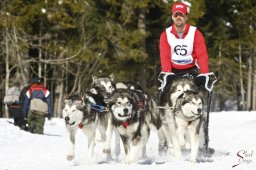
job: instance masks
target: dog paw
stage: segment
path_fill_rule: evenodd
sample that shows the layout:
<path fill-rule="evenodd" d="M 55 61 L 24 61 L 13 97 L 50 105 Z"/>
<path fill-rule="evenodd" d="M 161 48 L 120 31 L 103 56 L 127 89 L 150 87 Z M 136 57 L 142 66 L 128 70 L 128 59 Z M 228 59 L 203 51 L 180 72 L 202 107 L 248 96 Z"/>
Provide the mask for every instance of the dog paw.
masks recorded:
<path fill-rule="evenodd" d="M 179 142 L 180 148 L 185 148 L 186 144 L 185 140 L 181 139 L 179 139 Z"/>
<path fill-rule="evenodd" d="M 191 149 L 190 143 L 188 141 L 185 146 L 185 149 Z"/>
<path fill-rule="evenodd" d="M 125 160 L 125 164 L 132 164 L 136 163 L 136 160 L 132 158 L 128 158 L 126 159 Z"/>
<path fill-rule="evenodd" d="M 109 149 L 103 149 L 103 153 L 107 154 L 111 153 L 111 150 Z"/>
<path fill-rule="evenodd" d="M 192 158 L 190 158 L 189 161 L 193 163 L 197 163 L 196 159 Z"/>
<path fill-rule="evenodd" d="M 115 153 L 117 157 L 119 156 L 121 151 L 120 148 L 121 147 L 115 147 Z"/>
<path fill-rule="evenodd" d="M 181 150 L 175 150 L 174 153 L 174 157 L 179 160 L 183 157 L 182 156 Z"/>
<path fill-rule="evenodd" d="M 185 145 L 180 145 L 180 149 L 186 149 Z"/>
<path fill-rule="evenodd" d="M 128 158 L 125 159 L 125 164 L 131 164 L 133 162 Z"/>
<path fill-rule="evenodd" d="M 74 159 L 74 155 L 67 155 L 67 159 L 68 161 L 72 161 Z"/>

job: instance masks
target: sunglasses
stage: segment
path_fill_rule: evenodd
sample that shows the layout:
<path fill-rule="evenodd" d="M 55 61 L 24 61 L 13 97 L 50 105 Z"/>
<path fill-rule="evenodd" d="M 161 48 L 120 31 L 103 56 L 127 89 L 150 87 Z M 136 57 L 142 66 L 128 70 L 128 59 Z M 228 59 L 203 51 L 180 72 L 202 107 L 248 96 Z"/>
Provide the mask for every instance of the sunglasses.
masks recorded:
<path fill-rule="evenodd" d="M 179 16 L 182 17 L 186 16 L 180 12 L 178 12 L 172 15 L 175 17 L 175 18 Z"/>

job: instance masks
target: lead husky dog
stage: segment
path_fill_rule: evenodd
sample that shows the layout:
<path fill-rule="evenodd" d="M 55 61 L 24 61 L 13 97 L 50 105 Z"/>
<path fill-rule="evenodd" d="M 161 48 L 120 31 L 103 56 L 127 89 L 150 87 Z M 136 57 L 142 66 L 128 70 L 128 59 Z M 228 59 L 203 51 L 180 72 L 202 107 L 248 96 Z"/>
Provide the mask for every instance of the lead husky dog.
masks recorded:
<path fill-rule="evenodd" d="M 124 83 L 117 83 L 117 88 L 121 88 L 114 91 L 111 97 L 109 105 L 110 110 L 112 114 L 113 124 L 118 131 L 121 137 L 124 146 L 125 154 L 125 162 L 129 164 L 137 161 L 141 157 L 145 156 L 146 149 L 146 145 L 149 137 L 150 131 L 150 127 L 155 127 L 153 128 L 159 129 L 161 125 L 161 120 L 156 108 L 156 105 L 153 100 L 150 100 L 145 92 L 142 91 L 142 88 L 137 88 L 141 86 L 137 86 L 134 82 L 128 82 Z"/>
<path fill-rule="evenodd" d="M 91 112 L 90 108 L 86 106 L 83 100 L 81 95 L 75 95 L 67 97 L 64 100 L 64 107 L 62 112 L 66 127 L 67 134 L 68 150 L 67 160 L 70 161 L 74 159 L 75 155 L 74 149 L 75 145 L 75 138 L 77 130 L 80 129 L 87 135 L 88 139 L 88 151 L 87 156 L 89 160 L 91 160 L 93 155 L 93 152 L 95 144 L 95 133 L 97 126 L 98 120 L 97 122 L 98 116 L 97 118 L 96 112 Z"/>

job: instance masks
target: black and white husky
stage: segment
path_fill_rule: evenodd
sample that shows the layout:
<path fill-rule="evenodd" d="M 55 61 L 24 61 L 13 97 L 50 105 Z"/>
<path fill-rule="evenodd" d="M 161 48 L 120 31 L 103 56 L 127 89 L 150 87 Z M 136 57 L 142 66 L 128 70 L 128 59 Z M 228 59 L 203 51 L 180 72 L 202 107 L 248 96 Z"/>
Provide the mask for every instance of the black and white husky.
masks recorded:
<path fill-rule="evenodd" d="M 168 90 L 164 97 L 165 97 L 165 105 L 166 109 L 163 110 L 163 113 L 166 117 L 166 124 L 168 124 L 169 128 L 162 128 L 165 130 L 170 130 L 168 131 L 163 131 L 165 138 L 167 139 L 168 147 L 173 147 L 176 154 L 180 157 L 181 149 L 186 147 L 188 150 L 189 144 L 191 148 L 190 162 L 196 162 L 196 158 L 198 153 L 199 147 L 199 131 L 201 124 L 203 109 L 203 96 L 198 92 L 197 87 L 194 83 L 192 79 L 188 78 L 181 78 L 174 81 L 168 88 Z M 187 130 L 189 134 L 189 139 L 187 136 L 185 139 L 185 133 Z M 168 139 L 168 135 L 169 136 L 173 136 L 173 140 Z M 169 132 L 175 133 L 173 135 L 169 134 Z M 160 143 L 164 143 L 164 141 L 160 141 Z M 175 126 L 170 126 L 171 123 Z M 161 139 L 164 140 L 164 138 Z"/>
<path fill-rule="evenodd" d="M 116 128 L 120 135 L 124 146 L 125 154 L 125 162 L 129 164 L 138 161 L 139 158 L 145 156 L 146 148 L 150 132 L 150 128 L 153 127 L 159 129 L 161 125 L 161 121 L 157 111 L 156 105 L 153 100 L 149 99 L 147 94 L 138 86 L 132 82 L 128 82 L 124 83 L 117 83 L 117 89 L 112 93 L 109 105 L 110 110 L 112 114 L 112 119 L 114 127 Z"/>
<path fill-rule="evenodd" d="M 174 107 L 175 121 L 177 125 L 177 132 L 179 141 L 181 148 L 191 149 L 190 161 L 192 162 L 196 162 L 197 154 L 198 156 L 199 146 L 199 133 L 202 121 L 203 109 L 203 98 L 202 94 L 196 91 L 187 90 L 189 91 L 184 91 L 178 98 Z M 185 138 L 186 131 L 188 131 L 189 137 Z M 187 146 L 186 144 L 187 141 Z"/>
<path fill-rule="evenodd" d="M 70 161 L 74 159 L 75 155 L 74 149 L 75 145 L 75 137 L 78 129 L 80 129 L 85 133 L 88 138 L 88 152 L 87 154 L 88 160 L 92 160 L 95 143 L 95 134 L 98 122 L 98 118 L 96 114 L 96 112 L 91 112 L 90 108 L 86 106 L 83 99 L 81 98 L 84 96 L 78 95 L 74 95 L 72 96 L 66 97 L 64 100 L 64 107 L 62 111 L 62 114 L 65 121 L 66 129 L 67 133 L 67 137 L 68 151 L 67 160 Z"/>

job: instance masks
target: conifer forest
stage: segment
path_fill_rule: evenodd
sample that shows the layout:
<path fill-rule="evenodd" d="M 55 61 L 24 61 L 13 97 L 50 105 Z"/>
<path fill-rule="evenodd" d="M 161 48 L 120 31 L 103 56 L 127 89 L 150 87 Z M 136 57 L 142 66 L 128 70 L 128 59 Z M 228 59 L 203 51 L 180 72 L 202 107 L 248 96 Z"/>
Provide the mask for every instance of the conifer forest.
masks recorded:
<path fill-rule="evenodd" d="M 175 0 L 1 0 L 0 5 L 0 74 L 1 78 L 0 87 L 0 117 L 8 117 L 3 99 L 8 88 L 17 84 L 21 88 L 31 83 L 31 79 L 35 76 L 42 77 L 53 96 L 54 108 L 54 117 L 60 117 L 63 97 L 67 94 L 72 94 L 85 91 L 92 81 L 92 76 L 107 76 L 113 73 L 116 81 L 131 80 L 139 81 L 152 97 L 157 100 L 158 76 L 161 70 L 159 54 L 159 39 L 162 32 L 172 24 L 171 15 L 171 7 Z M 211 111 L 233 110 L 246 111 L 256 110 L 256 0 L 186 0 L 189 5 L 189 23 L 199 29 L 205 38 L 209 59 L 209 65 L 210 71 L 215 73 L 218 80 L 214 87 Z"/>

